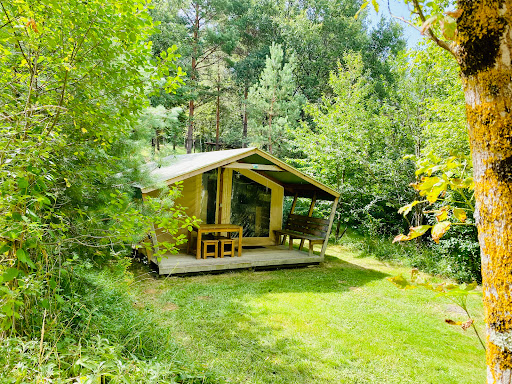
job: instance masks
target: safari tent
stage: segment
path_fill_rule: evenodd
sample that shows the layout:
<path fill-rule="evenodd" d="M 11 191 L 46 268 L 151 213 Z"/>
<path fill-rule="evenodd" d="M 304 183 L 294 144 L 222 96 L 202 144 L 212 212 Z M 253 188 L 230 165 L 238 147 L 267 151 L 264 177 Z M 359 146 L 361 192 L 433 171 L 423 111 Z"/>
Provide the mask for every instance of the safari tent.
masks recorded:
<path fill-rule="evenodd" d="M 234 231 L 222 233 L 230 238 L 239 237 L 232 246 L 237 246 L 240 257 L 219 257 L 205 258 L 201 256 L 200 233 L 197 239 L 197 257 L 187 253 L 187 249 L 183 248 L 178 255 L 169 255 L 159 261 L 149 256 L 158 266 L 160 274 L 181 273 L 256 267 L 317 263 L 323 259 L 339 196 L 337 192 L 256 147 L 170 156 L 158 164 L 154 163 L 148 164 L 153 185 L 140 188 L 143 198 L 157 194 L 163 184 L 170 185 L 181 182 L 182 196 L 176 202 L 185 208 L 187 214 L 202 219 L 199 227 L 220 229 L 214 226 L 220 224 L 222 228 Z M 320 219 L 310 218 L 317 200 L 333 201 L 329 219 L 321 222 L 323 226 L 320 231 Z M 307 217 L 294 215 L 295 206 L 298 198 L 307 198 L 312 201 Z M 305 241 L 312 238 L 313 233 L 321 246 L 320 255 L 301 251 Z M 288 235 L 301 240 L 299 250 L 284 246 L 284 242 L 279 235 Z M 292 196 L 293 200 L 290 211 L 285 214 L 290 217 L 288 224 L 283 222 L 284 196 Z M 156 231 L 152 238 L 155 248 L 164 235 Z M 294 220 L 298 220 L 299 226 L 292 227 Z M 303 237 L 295 231 L 306 232 Z"/>

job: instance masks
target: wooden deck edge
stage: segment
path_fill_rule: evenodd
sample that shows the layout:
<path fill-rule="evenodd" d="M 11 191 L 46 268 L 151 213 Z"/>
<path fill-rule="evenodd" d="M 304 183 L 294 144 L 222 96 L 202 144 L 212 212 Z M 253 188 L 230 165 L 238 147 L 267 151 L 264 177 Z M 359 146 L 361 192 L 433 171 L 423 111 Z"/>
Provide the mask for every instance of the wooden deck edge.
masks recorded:
<path fill-rule="evenodd" d="M 157 265 L 159 275 L 174 275 L 191 273 L 212 272 L 226 271 L 239 269 L 262 268 L 272 268 L 282 266 L 290 267 L 291 266 L 305 266 L 313 264 L 317 264 L 324 261 L 324 257 L 318 256 L 319 255 L 311 256 L 306 255 L 302 257 L 295 257 L 283 260 L 264 259 L 256 260 L 242 260 L 235 262 L 231 261 L 224 264 L 219 263 L 213 264 L 197 264 L 193 265 L 184 263 L 181 266 L 179 263 L 173 266 L 165 267 Z"/>

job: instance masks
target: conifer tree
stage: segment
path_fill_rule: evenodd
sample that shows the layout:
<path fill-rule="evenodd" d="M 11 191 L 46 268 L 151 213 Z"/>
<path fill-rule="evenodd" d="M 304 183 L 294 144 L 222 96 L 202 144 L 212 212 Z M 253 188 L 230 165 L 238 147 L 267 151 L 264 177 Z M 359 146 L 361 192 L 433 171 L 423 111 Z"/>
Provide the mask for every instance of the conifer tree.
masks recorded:
<path fill-rule="evenodd" d="M 272 154 L 273 150 L 273 144 L 277 142 L 276 138 L 282 140 L 285 129 L 294 124 L 299 120 L 304 98 L 297 90 L 293 72 L 296 64 L 293 53 L 286 63 L 284 59 L 284 52 L 281 45 L 273 43 L 270 48 L 270 54 L 266 59 L 266 64 L 257 84 L 250 88 L 248 98 L 250 105 L 250 120 L 249 125 L 252 130 L 255 142 L 264 147 Z"/>

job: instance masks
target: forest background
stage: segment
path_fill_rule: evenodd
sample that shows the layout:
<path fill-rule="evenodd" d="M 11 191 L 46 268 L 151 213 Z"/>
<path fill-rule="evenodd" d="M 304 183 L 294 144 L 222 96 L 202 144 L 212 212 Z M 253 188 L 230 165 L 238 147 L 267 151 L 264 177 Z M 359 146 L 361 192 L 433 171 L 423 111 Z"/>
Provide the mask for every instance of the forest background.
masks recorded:
<path fill-rule="evenodd" d="M 410 226 L 426 230 L 426 225 L 444 221 L 449 212 L 454 225 L 442 239 L 400 248 L 398 252 L 415 266 L 464 281 L 480 280 L 480 266 L 477 232 L 472 220 L 473 210 L 471 172 L 464 100 L 456 63 L 450 55 L 427 41 L 412 49 L 407 49 L 402 24 L 396 21 L 383 19 L 371 26 L 367 18 L 354 19 L 360 3 L 323 1 L 284 3 L 258 2 L 254 4 L 222 1 L 181 5 L 162 1 L 151 11 L 161 33 L 152 37 L 154 55 L 168 49 L 170 42 L 177 42 L 178 62 L 187 74 L 184 78 L 185 84 L 175 93 L 162 92 L 151 98 L 152 107 L 146 110 L 146 125 L 153 128 L 155 149 L 162 140 L 172 145 L 183 144 L 188 152 L 257 146 L 288 162 L 337 190 L 341 193 L 334 235 L 338 239 L 346 228 L 353 228 L 373 239 L 365 242 L 368 251 L 383 259 L 396 258 L 397 248 L 388 246 L 388 238 L 407 231 Z M 416 188 L 410 187 L 424 176 L 442 176 Z M 453 215 L 453 208 L 463 209 L 466 219 L 462 222 Z M 413 201 L 417 202 L 402 215 L 398 209 Z M 435 194 L 434 184 L 442 198 L 428 198 L 426 191 Z"/>
<path fill-rule="evenodd" d="M 362 2 L 325 0 L 311 1 L 158 1 L 150 5 L 143 1 L 71 1 L 64 5 L 51 0 L 35 3 L 19 0 L 1 3 L 0 113 L 1 244 L 1 327 L 11 358 L 20 358 L 13 350 L 26 354 L 26 376 L 43 374 L 40 368 L 65 371 L 72 376 L 95 365 L 65 363 L 77 359 L 70 351 L 92 356 L 117 356 L 123 352 L 108 340 L 87 338 L 111 316 L 98 311 L 97 299 L 85 293 L 102 282 L 92 271 L 98 264 L 124 274 L 129 263 L 124 259 L 129 245 L 143 239 L 154 219 L 172 235 L 191 221 L 171 201 L 180 191 L 172 188 L 166 195 L 142 205 L 133 194 L 130 181 L 142 177 L 139 165 L 174 153 L 183 147 L 186 152 L 258 146 L 341 192 L 333 238 L 339 239 L 347 229 L 364 237 L 359 247 L 381 259 L 398 259 L 409 265 L 467 282 L 480 279 L 479 249 L 472 217 L 473 207 L 471 172 L 463 97 L 456 65 L 447 53 L 427 43 L 407 51 L 401 24 L 384 18 L 370 28 L 365 13 L 354 19 Z M 159 375 L 186 376 L 181 369 L 160 371 L 145 360 L 148 350 L 169 348 L 169 354 L 175 346 L 148 334 L 138 334 L 128 345 L 134 359 L 122 367 L 136 379 L 157 370 Z M 391 244 L 393 237 L 414 227 L 411 238 L 448 219 L 454 221 L 450 231 L 432 229 L 433 240 L 419 240 L 409 245 Z M 164 247 L 171 252 L 183 239 L 178 237 Z M 50 363 L 53 351 L 61 354 L 57 362 Z M 323 215 L 321 206 L 315 214 Z"/>

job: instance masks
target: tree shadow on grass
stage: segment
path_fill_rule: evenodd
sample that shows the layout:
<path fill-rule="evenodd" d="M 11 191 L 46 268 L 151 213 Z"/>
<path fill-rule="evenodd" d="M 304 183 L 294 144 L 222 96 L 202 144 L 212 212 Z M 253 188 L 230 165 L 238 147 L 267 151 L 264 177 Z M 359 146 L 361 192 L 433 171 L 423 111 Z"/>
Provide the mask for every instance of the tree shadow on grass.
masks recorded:
<path fill-rule="evenodd" d="M 244 273 L 244 280 L 238 282 L 243 285 L 247 281 L 251 281 L 258 282 L 259 273 L 266 278 L 260 284 L 263 290 L 267 287 L 274 292 L 303 292 L 320 293 L 349 291 L 351 288 L 364 286 L 372 281 L 384 279 L 389 275 L 376 270 L 365 268 L 359 265 L 350 263 L 334 256 L 325 256 L 325 262 L 319 265 L 314 265 L 302 268 L 288 269 L 278 269 L 271 272 L 262 272 Z"/>
<path fill-rule="evenodd" d="M 444 337 L 442 345 L 449 345 L 453 340 L 446 330 L 439 331 L 421 311 L 404 314 L 410 304 L 415 309 L 419 302 L 396 303 L 400 298 L 393 297 L 398 290 L 386 283 L 379 283 L 387 274 L 342 260 L 331 253 L 321 265 L 302 268 L 252 272 L 247 270 L 215 275 L 203 275 L 154 279 L 160 293 L 153 301 L 155 310 L 161 312 L 162 323 L 185 348 L 189 357 L 203 364 L 231 383 L 277 384 L 336 383 L 454 383 L 463 384 L 479 381 L 465 378 L 466 371 L 453 373 L 449 363 L 435 361 L 430 332 L 442 332 L 436 338 Z M 460 355 L 456 360 L 467 359 L 467 355 Z M 436 370 L 434 375 L 422 375 Z"/>
<path fill-rule="evenodd" d="M 192 358 L 205 362 L 213 370 L 237 383 L 327 383 L 323 372 L 327 366 L 331 373 L 350 365 L 351 353 L 347 351 L 347 356 L 325 356 L 325 350 L 329 348 L 329 340 L 315 340 L 315 326 L 324 326 L 325 316 L 320 313 L 329 309 L 329 300 L 339 294 L 343 295 L 376 280 L 381 280 L 389 275 L 356 265 L 328 255 L 325 262 L 320 265 L 297 269 L 284 269 L 256 272 L 247 271 L 214 275 L 166 279 L 166 289 L 159 299 L 162 307 L 172 302 L 178 308 L 165 314 L 172 332 L 179 334 Z M 314 306 L 319 303 L 318 309 L 300 311 L 286 300 L 296 300 L 298 305 L 303 305 L 302 297 Z M 349 378 L 337 382 L 354 383 L 364 382 L 359 375 L 353 381 Z M 318 344 L 314 346 L 309 345 L 308 338 Z"/>

